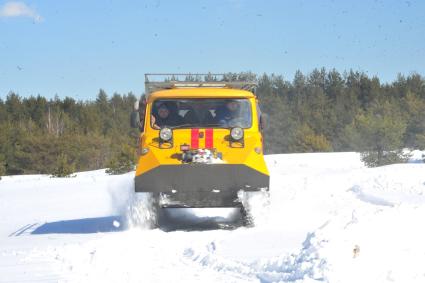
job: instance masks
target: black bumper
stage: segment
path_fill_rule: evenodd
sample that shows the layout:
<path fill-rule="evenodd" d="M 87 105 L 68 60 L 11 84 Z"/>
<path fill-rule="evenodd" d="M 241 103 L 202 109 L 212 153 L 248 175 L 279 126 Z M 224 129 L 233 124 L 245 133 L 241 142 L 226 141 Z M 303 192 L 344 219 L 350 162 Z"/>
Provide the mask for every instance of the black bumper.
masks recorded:
<path fill-rule="evenodd" d="M 268 190 L 269 186 L 269 176 L 243 165 L 227 164 L 184 164 L 180 165 L 163 165 L 155 168 L 135 178 L 135 192 L 150 192 L 161 194 L 164 201 L 163 206 L 176 207 L 230 207 L 239 205 L 237 194 L 239 190 L 250 191 L 257 191 L 264 188 Z"/>

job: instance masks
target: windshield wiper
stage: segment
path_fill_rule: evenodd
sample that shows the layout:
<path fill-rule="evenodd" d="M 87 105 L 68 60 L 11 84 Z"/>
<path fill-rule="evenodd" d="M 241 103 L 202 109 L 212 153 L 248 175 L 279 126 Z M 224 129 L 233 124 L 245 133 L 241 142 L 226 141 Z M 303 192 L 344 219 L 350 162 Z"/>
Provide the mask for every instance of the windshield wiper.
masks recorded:
<path fill-rule="evenodd" d="M 173 129 L 180 128 L 184 127 L 183 128 L 187 127 L 188 128 L 198 127 L 197 125 L 191 124 L 183 124 L 179 125 L 171 127 Z"/>
<path fill-rule="evenodd" d="M 188 128 L 204 128 L 217 126 L 221 127 L 223 126 L 217 123 L 212 123 L 210 124 L 204 124 L 200 125 L 194 124 L 186 124 L 178 125 L 170 128 L 173 128 L 171 129 L 183 128 L 187 127 Z"/>
<path fill-rule="evenodd" d="M 202 125 L 202 128 L 211 127 L 215 126 L 222 127 L 224 126 L 222 125 L 221 125 L 218 123 L 212 123 L 210 124 L 206 124 Z"/>

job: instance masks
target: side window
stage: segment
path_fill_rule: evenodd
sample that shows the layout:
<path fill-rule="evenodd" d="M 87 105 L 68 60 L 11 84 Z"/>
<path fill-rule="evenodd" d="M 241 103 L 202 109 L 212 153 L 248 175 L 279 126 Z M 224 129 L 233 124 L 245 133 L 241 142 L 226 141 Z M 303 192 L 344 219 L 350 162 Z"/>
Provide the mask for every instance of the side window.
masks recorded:
<path fill-rule="evenodd" d="M 256 101 L 257 115 L 258 126 L 260 131 L 262 130 L 262 129 L 261 122 L 262 124 L 261 117 L 261 110 L 259 106 L 258 101 Z"/>
<path fill-rule="evenodd" d="M 140 126 L 140 131 L 143 132 L 144 132 L 145 117 L 146 111 L 146 106 L 147 104 L 146 97 L 143 95 L 139 101 L 139 108 Z"/>

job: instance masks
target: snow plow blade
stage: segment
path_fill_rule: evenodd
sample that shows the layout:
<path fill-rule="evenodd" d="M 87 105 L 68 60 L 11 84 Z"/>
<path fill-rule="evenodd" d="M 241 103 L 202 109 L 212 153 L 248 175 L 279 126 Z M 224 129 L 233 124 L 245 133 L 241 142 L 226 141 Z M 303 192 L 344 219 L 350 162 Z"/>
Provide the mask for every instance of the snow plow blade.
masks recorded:
<path fill-rule="evenodd" d="M 149 192 L 161 194 L 163 201 L 162 207 L 232 207 L 239 206 L 238 195 L 238 191 L 257 191 L 269 188 L 269 176 L 253 169 L 245 165 L 229 164 L 185 164 L 181 165 L 161 165 L 135 178 L 135 192 Z"/>

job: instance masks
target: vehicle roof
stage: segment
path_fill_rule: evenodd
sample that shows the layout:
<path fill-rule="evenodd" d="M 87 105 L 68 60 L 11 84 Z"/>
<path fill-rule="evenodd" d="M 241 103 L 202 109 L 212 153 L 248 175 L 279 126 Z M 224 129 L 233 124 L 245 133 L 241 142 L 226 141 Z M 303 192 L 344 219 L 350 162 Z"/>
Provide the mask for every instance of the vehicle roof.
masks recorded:
<path fill-rule="evenodd" d="M 204 87 L 200 88 L 179 88 L 157 91 L 150 94 L 147 99 L 148 103 L 153 101 L 157 99 L 166 98 L 251 98 L 255 97 L 253 93 L 249 91 L 237 89 L 225 88 L 207 88 Z"/>

